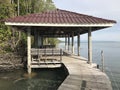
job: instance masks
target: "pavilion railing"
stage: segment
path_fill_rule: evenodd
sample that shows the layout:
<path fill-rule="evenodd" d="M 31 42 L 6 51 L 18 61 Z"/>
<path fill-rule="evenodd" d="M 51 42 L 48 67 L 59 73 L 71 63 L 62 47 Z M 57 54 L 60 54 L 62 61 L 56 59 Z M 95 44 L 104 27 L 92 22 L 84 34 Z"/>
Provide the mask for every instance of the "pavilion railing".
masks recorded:
<path fill-rule="evenodd" d="M 31 57 L 32 59 L 30 60 L 35 61 L 40 61 L 38 62 L 42 61 L 46 61 L 45 62 L 49 60 L 50 62 L 50 60 L 53 61 L 58 61 L 60 64 L 62 61 L 62 57 L 63 53 L 62 49 L 54 48 L 32 48 L 31 51 Z"/>

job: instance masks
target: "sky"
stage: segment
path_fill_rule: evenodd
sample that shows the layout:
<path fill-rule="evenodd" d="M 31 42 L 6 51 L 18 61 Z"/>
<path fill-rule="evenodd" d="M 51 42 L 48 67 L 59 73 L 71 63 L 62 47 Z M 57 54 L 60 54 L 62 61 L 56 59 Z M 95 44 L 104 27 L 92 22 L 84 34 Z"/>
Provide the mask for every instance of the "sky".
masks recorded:
<path fill-rule="evenodd" d="M 75 12 L 83 14 L 91 15 L 97 17 L 108 19 L 111 19 L 117 21 L 117 24 L 116 24 L 112 27 L 105 29 L 100 30 L 98 31 L 92 32 L 92 40 L 95 41 L 120 41 L 120 0 L 53 0 L 54 3 L 56 7 L 57 8 L 61 9 Z M 87 40 L 87 34 L 83 34 L 82 36 L 81 34 L 81 40 Z"/>

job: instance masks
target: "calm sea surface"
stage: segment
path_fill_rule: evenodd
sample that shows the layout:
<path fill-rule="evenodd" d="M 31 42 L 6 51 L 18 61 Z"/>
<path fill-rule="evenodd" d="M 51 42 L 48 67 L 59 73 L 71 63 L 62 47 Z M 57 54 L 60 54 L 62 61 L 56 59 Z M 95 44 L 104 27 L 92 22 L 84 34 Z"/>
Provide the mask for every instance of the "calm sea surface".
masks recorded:
<path fill-rule="evenodd" d="M 101 50 L 105 51 L 104 52 L 105 67 L 105 71 L 109 77 L 112 83 L 113 89 L 116 90 L 120 90 L 120 42 L 93 42 L 93 62 L 98 64 L 101 65 Z M 88 55 L 86 54 L 88 54 L 87 50 L 88 50 L 87 42 L 81 42 L 81 48 L 80 52 L 81 56 L 86 57 L 87 59 Z M 59 47 L 64 48 L 64 43 L 60 43 L 59 46 Z M 77 52 L 77 45 L 75 42 L 75 52 Z"/>
<path fill-rule="evenodd" d="M 66 77 L 67 76 L 64 69 L 62 68 L 58 69 L 41 69 L 35 70 L 32 72 L 36 75 L 30 78 L 26 77 L 26 72 L 23 70 L 17 70 L 13 72 L 10 72 L 0 73 L 0 90 L 56 90 Z M 112 83 L 113 89 L 116 90 L 120 90 L 120 42 L 93 42 L 93 62 L 98 64 L 101 65 L 101 50 L 105 51 L 104 52 L 105 64 L 105 70 L 109 77 Z M 80 50 L 81 56 L 88 58 L 87 57 L 87 43 L 85 42 L 81 42 L 81 52 Z M 64 48 L 64 43 L 60 43 L 58 46 L 62 48 Z M 77 52 L 77 47 L 75 42 L 75 52 Z"/>
<path fill-rule="evenodd" d="M 64 69 L 63 68 L 60 68 L 56 69 L 34 69 L 32 72 L 33 76 L 31 77 L 26 76 L 27 74 L 25 70 L 16 70 L 12 72 L 8 72 L 0 73 L 0 90 L 56 90 L 66 77 L 67 75 Z"/>

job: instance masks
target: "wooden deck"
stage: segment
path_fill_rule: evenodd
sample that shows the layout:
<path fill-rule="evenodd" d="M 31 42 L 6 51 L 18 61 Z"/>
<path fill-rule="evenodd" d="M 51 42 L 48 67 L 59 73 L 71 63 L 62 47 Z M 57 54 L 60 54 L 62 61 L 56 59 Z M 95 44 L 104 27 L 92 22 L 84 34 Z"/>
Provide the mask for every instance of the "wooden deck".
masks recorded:
<path fill-rule="evenodd" d="M 60 49 L 56 50 L 50 49 L 45 50 L 39 49 L 33 49 L 31 55 L 32 55 L 31 68 L 57 68 L 62 66 L 62 62 L 64 64 L 67 69 L 69 73 L 69 75 L 67 77 L 58 89 L 59 90 L 112 90 L 111 83 L 109 79 L 106 74 L 102 72 L 98 69 L 95 67 L 98 65 L 94 64 L 91 65 L 86 62 L 89 61 L 85 58 L 78 56 L 72 55 L 66 52 L 61 53 L 61 51 Z M 64 56 L 61 55 L 65 54 L 64 55 Z M 36 57 L 37 54 L 37 59 Z M 56 57 L 57 55 L 57 59 Z"/>
<path fill-rule="evenodd" d="M 67 77 L 58 89 L 59 90 L 112 90 L 111 83 L 108 77 L 105 73 L 102 72 L 94 66 L 97 66 L 94 64 L 91 65 L 87 64 L 87 60 L 86 62 L 85 58 L 80 57 L 76 56 L 63 56 L 63 60 L 62 61 L 68 70 L 69 74 Z"/>

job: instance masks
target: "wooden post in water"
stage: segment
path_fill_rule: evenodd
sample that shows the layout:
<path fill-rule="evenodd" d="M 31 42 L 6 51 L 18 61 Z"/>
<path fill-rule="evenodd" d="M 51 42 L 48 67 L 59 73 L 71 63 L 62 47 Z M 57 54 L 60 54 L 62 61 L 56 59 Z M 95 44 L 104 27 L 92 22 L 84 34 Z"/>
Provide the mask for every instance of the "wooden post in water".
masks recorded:
<path fill-rule="evenodd" d="M 92 40 L 91 29 L 93 28 L 90 27 L 88 31 L 88 63 L 91 64 L 92 62 Z"/>
<path fill-rule="evenodd" d="M 104 72 L 104 53 L 102 49 L 101 53 L 101 57 L 102 67 L 102 72 Z"/>
<path fill-rule="evenodd" d="M 27 31 L 27 62 L 28 74 L 31 74 L 31 31 L 30 26 Z"/>

